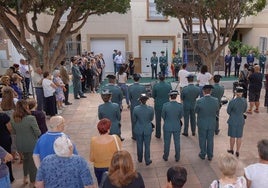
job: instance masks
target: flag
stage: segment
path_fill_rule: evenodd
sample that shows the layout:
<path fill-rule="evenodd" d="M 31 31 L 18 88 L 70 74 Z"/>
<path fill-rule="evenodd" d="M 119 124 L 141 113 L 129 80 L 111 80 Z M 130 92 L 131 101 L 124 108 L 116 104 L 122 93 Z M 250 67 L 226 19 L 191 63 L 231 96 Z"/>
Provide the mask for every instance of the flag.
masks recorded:
<path fill-rule="evenodd" d="M 187 64 L 188 62 L 188 58 L 187 47 L 184 48 L 183 59 L 184 63 Z"/>

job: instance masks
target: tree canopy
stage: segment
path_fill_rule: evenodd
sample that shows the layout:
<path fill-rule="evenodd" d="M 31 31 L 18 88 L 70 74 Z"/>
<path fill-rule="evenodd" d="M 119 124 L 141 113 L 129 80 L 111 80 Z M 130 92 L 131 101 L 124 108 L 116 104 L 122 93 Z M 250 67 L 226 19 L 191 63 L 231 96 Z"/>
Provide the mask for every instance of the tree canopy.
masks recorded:
<path fill-rule="evenodd" d="M 155 0 L 156 4 L 157 10 L 167 16 L 174 17 L 178 19 L 184 33 L 188 36 L 190 45 L 193 49 L 209 67 L 211 72 L 213 72 L 215 64 L 221 52 L 230 41 L 233 34 L 241 19 L 242 18 L 247 16 L 254 15 L 263 10 L 266 4 L 266 0 Z M 193 33 L 193 26 L 198 24 L 199 28 L 199 33 Z M 193 41 L 196 36 L 198 37 L 198 41 Z"/>
<path fill-rule="evenodd" d="M 18 51 L 20 53 L 29 59 L 34 67 L 40 66 L 39 58 L 41 50 L 41 57 L 45 70 L 52 70 L 65 58 L 65 45 L 67 38 L 79 31 L 86 22 L 87 18 L 91 15 L 100 15 L 112 12 L 116 12 L 122 14 L 126 13 L 130 7 L 130 0 L 50 0 L 0 0 L 0 23 L 8 36 Z M 38 26 L 38 22 L 43 15 L 48 15 L 52 18 L 46 27 L 47 31 L 40 30 Z M 29 41 L 27 35 L 27 34 L 33 36 L 35 41 Z M 63 22 L 60 19 L 67 14 L 67 21 Z M 55 45 L 55 39 L 57 35 L 58 39 Z M 53 44 L 53 49 L 51 52 L 52 46 Z"/>

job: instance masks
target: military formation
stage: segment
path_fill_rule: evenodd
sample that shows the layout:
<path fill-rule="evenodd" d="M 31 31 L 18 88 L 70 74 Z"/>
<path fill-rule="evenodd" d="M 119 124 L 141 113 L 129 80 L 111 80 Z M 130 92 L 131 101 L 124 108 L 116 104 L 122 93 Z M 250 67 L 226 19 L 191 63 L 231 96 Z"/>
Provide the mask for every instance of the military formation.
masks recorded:
<path fill-rule="evenodd" d="M 224 88 L 220 83 L 221 75 L 213 75 L 214 85 L 206 85 L 202 87 L 203 96 L 200 98 L 200 88 L 194 84 L 194 79 L 195 75 L 189 73 L 185 76 L 187 81 L 187 85 L 181 88 L 180 92 L 177 90 L 172 90 L 171 84 L 165 81 L 165 75 L 164 70 L 155 75 L 155 70 L 152 74 L 153 79 L 158 77 L 158 82 L 152 86 L 152 97 L 154 101 L 154 106 L 152 107 L 146 104 L 149 97 L 146 93 L 145 85 L 139 83 L 141 77 L 138 73 L 133 75 L 134 83 L 128 86 L 130 105 L 130 117 L 131 121 L 132 139 L 137 143 L 137 158 L 139 162 L 143 162 L 143 156 L 146 165 L 150 165 L 152 161 L 150 157 L 150 146 L 152 134 L 158 139 L 163 138 L 164 144 L 163 155 L 162 157 L 164 161 L 168 161 L 170 150 L 171 138 L 173 135 L 175 151 L 175 160 L 177 163 L 180 159 L 180 135 L 187 137 L 189 136 L 189 124 L 192 137 L 198 135 L 200 151 L 198 155 L 203 161 L 206 157 L 209 161 L 213 159 L 214 135 L 218 135 L 220 131 L 219 126 L 219 118 L 222 102 L 221 100 L 224 94 Z M 120 110 L 122 110 L 122 101 L 123 97 L 122 92 L 116 84 L 116 77 L 113 75 L 107 75 L 109 83 L 102 88 L 101 95 L 104 103 L 100 105 L 98 111 L 99 119 L 105 118 L 109 118 L 112 122 L 110 134 L 117 134 L 123 142 L 124 138 L 121 137 L 121 119 Z M 156 67 L 152 63 L 152 71 Z M 180 96 L 180 102 L 178 102 L 178 96 Z M 232 122 L 234 117 L 232 114 Z"/>

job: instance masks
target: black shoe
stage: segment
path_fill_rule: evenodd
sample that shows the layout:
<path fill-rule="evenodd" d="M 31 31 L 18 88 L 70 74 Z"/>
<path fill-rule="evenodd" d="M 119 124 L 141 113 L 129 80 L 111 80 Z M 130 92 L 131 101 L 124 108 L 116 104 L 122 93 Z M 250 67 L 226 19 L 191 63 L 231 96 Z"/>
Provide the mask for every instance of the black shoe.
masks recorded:
<path fill-rule="evenodd" d="M 182 133 L 182 135 L 186 136 L 187 137 L 188 137 L 188 133 Z"/>
<path fill-rule="evenodd" d="M 218 135 L 220 131 L 221 130 L 216 130 L 215 133 L 215 135 Z"/>
<path fill-rule="evenodd" d="M 142 163 L 142 158 L 140 161 L 138 158 L 138 162 L 141 163 Z"/>
<path fill-rule="evenodd" d="M 160 136 L 155 135 L 156 138 L 160 139 L 162 137 Z"/>
<path fill-rule="evenodd" d="M 180 159 L 175 159 L 176 162 L 180 161 L 178 160 Z"/>
<path fill-rule="evenodd" d="M 68 102 L 66 102 L 65 105 L 72 105 L 72 103 Z"/>
<path fill-rule="evenodd" d="M 87 98 L 87 97 L 83 95 L 81 96 L 79 97 L 81 98 Z"/>
<path fill-rule="evenodd" d="M 236 157 L 239 157 L 239 152 L 235 152 Z"/>
<path fill-rule="evenodd" d="M 133 141 L 134 139 L 136 142 L 136 138 L 135 137 L 131 137 Z"/>
<path fill-rule="evenodd" d="M 212 161 L 212 157 L 208 157 L 208 160 L 211 161 Z"/>
<path fill-rule="evenodd" d="M 206 158 L 204 157 L 200 154 L 198 155 L 200 159 L 204 160 Z"/>
<path fill-rule="evenodd" d="M 149 166 L 152 162 L 152 160 L 151 160 L 147 162 L 146 161 L 146 166 Z"/>
<path fill-rule="evenodd" d="M 234 151 L 232 150 L 227 150 L 228 153 L 233 154 L 234 154 Z"/>
<path fill-rule="evenodd" d="M 163 156 L 164 157 L 162 157 L 164 161 L 168 161 L 168 159 Z"/>
<path fill-rule="evenodd" d="M 76 97 L 73 99 L 80 99 L 80 97 Z"/>
<path fill-rule="evenodd" d="M 192 132 L 192 136 L 195 136 L 197 134 L 193 133 Z"/>

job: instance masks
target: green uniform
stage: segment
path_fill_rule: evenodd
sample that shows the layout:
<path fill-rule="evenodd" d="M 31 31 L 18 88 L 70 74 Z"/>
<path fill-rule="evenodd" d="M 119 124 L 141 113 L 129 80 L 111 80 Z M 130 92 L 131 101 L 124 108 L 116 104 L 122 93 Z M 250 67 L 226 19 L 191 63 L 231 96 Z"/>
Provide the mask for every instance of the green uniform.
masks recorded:
<path fill-rule="evenodd" d="M 216 113 L 219 108 L 219 104 L 218 99 L 209 95 L 205 95 L 196 102 L 195 112 L 197 113 L 197 121 L 199 140 L 199 144 L 200 150 L 199 157 L 203 159 L 204 159 L 207 154 L 208 159 L 212 159 L 213 157 L 214 137 L 214 133 L 216 125 Z"/>
<path fill-rule="evenodd" d="M 218 101 L 220 105 L 220 107 L 218 111 L 217 112 L 216 123 L 215 134 L 218 134 L 219 132 L 219 114 L 221 106 L 221 100 L 224 94 L 224 86 L 220 85 L 219 83 L 215 83 L 213 87 L 215 87 L 212 90 L 211 96 L 212 96 L 218 99 Z"/>
<path fill-rule="evenodd" d="M 136 136 L 137 146 L 137 153 L 138 161 L 142 163 L 143 149 L 143 143 L 145 147 L 145 149 L 144 156 L 146 164 L 150 164 L 151 163 L 150 156 L 150 149 L 151 135 L 153 130 L 151 122 L 153 120 L 154 116 L 153 108 L 145 104 L 141 104 L 137 106 L 136 106 L 133 111 L 133 121 L 135 125 L 134 130 Z"/>
<path fill-rule="evenodd" d="M 175 80 L 178 81 L 178 73 L 181 68 L 182 62 L 181 58 L 180 57 L 176 55 L 173 59 L 172 62 L 174 66 Z"/>
<path fill-rule="evenodd" d="M 198 98 L 200 91 L 199 87 L 196 86 L 192 83 L 190 83 L 190 84 L 182 89 L 181 95 L 181 99 L 183 103 L 184 117 L 184 132 L 183 130 L 184 135 L 188 135 L 189 121 L 190 118 L 191 130 L 193 135 L 195 135 L 196 131 L 196 118 L 195 111 L 196 99 Z"/>
<path fill-rule="evenodd" d="M 121 115 L 119 105 L 115 103 L 110 102 L 106 102 L 103 104 L 99 105 L 98 110 L 98 116 L 99 120 L 105 118 L 109 119 L 112 123 L 110 130 L 110 135 L 115 134 L 121 137 L 120 123 L 121 119 Z"/>
<path fill-rule="evenodd" d="M 122 104 L 123 96 L 121 88 L 113 84 L 109 84 L 111 83 L 107 84 L 106 87 L 105 85 L 103 89 L 109 89 L 107 90 L 111 91 L 112 95 L 111 102 L 116 103 L 119 105 L 120 109 L 122 108 Z"/>
<path fill-rule="evenodd" d="M 165 56 L 160 56 L 159 59 L 160 69 L 162 74 L 165 75 L 166 75 L 166 70 L 168 66 L 167 57 Z"/>
<path fill-rule="evenodd" d="M 171 89 L 172 91 L 171 85 L 167 83 L 164 81 L 160 81 L 160 82 L 155 84 L 153 87 L 152 94 L 153 99 L 154 97 L 154 101 L 155 119 L 156 129 L 155 136 L 158 138 L 162 137 L 161 136 L 161 116 L 163 104 L 169 101 L 169 93 Z"/>
<path fill-rule="evenodd" d="M 139 83 L 136 82 L 134 83 L 128 87 L 129 92 L 130 106 L 130 115 L 131 119 L 132 133 L 132 138 L 135 139 L 134 129 L 134 125 L 135 125 L 133 121 L 133 112 L 134 108 L 140 104 L 139 100 L 138 100 L 142 93 L 146 93 L 146 89 L 144 85 L 139 84 Z"/>
<path fill-rule="evenodd" d="M 262 74 L 264 74 L 265 64 L 266 60 L 266 56 L 263 54 L 262 53 L 259 57 L 259 65 L 261 69 Z"/>
<path fill-rule="evenodd" d="M 157 79 L 157 71 L 158 61 L 158 57 L 156 56 L 152 56 L 150 60 L 151 65 L 152 79 L 155 79 L 153 78 Z"/>
<path fill-rule="evenodd" d="M 164 151 L 163 160 L 167 160 L 169 155 L 170 147 L 171 136 L 173 135 L 174 142 L 175 148 L 175 160 L 178 161 L 180 160 L 180 139 L 181 125 L 180 121 L 183 116 L 183 106 L 182 104 L 175 101 L 171 101 L 166 103 L 163 105 L 162 113 L 162 117 L 164 121 L 163 129 L 164 135 Z"/>

